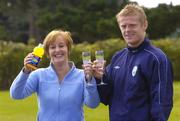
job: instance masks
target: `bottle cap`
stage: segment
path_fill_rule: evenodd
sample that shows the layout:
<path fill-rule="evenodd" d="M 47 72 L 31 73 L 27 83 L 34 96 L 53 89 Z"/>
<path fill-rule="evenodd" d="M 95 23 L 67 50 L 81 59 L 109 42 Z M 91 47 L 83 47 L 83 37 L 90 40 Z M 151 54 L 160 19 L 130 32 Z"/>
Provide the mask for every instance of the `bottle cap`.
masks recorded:
<path fill-rule="evenodd" d="M 41 59 L 44 54 L 44 49 L 43 44 L 39 43 L 40 44 L 33 49 L 33 53 L 34 55 L 40 57 Z"/>

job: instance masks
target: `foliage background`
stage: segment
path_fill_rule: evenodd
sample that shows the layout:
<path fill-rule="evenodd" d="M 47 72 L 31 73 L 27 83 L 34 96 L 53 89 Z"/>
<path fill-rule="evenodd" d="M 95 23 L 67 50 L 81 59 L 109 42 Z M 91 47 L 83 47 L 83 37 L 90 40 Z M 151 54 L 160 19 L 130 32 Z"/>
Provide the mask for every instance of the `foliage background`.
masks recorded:
<path fill-rule="evenodd" d="M 60 28 L 71 32 L 75 43 L 79 43 L 87 41 L 90 43 L 95 43 L 98 39 L 102 41 L 106 39 L 113 38 L 121 37 L 121 36 L 116 20 L 115 16 L 122 8 L 125 5 L 130 1 L 128 0 L 92 0 L 88 1 L 84 0 L 25 0 L 0 0 L 0 40 L 19 42 L 27 43 L 32 38 L 36 40 L 36 43 L 42 42 L 46 34 L 53 29 Z M 155 8 L 144 8 L 149 22 L 149 26 L 147 32 L 148 36 L 152 39 L 157 39 L 164 38 L 170 36 L 174 38 L 176 33 L 179 33 L 180 25 L 180 18 L 179 13 L 180 9 L 180 5 L 174 6 L 171 4 L 159 4 L 159 6 Z"/>
<path fill-rule="evenodd" d="M 23 65 L 23 60 L 27 53 L 31 52 L 34 46 L 43 41 L 46 34 L 53 29 L 60 28 L 71 32 L 75 44 L 72 51 L 71 60 L 73 60 L 77 66 L 77 67 L 81 68 L 81 52 L 87 50 L 92 51 L 92 59 L 95 59 L 93 54 L 96 49 L 104 49 L 105 53 L 105 57 L 108 63 L 109 63 L 112 56 L 115 52 L 119 50 L 125 46 L 122 40 L 116 38 L 121 38 L 121 34 L 119 29 L 117 23 L 115 16 L 121 10 L 123 6 L 130 2 L 127 0 L 91 0 L 89 1 L 81 0 L 27 0 L 0 0 L 0 69 L 0 90 L 8 89 L 12 81 L 21 69 Z M 155 8 L 144 8 L 145 12 L 146 12 L 149 25 L 147 32 L 147 36 L 153 40 L 157 40 L 153 42 L 164 51 L 172 61 L 174 70 L 175 79 L 180 79 L 180 75 L 178 73 L 180 69 L 179 60 L 179 52 L 180 25 L 180 18 L 179 13 L 180 9 L 180 5 L 174 6 L 171 4 L 159 4 L 159 6 Z M 47 67 L 49 63 L 47 58 L 45 56 L 41 63 L 40 67 Z"/>
<path fill-rule="evenodd" d="M 0 41 L 0 68 L 0 90 L 10 89 L 9 88 L 12 82 L 22 68 L 23 66 L 23 61 L 25 56 L 30 52 L 31 52 L 36 45 L 34 41 L 32 40 L 30 41 L 29 41 L 28 45 L 22 44 L 24 43 L 19 43 Z M 123 40 L 119 39 L 109 39 L 102 41 L 98 41 L 95 43 L 91 44 L 86 42 L 78 44 L 74 44 L 73 48 L 71 52 L 70 60 L 74 61 L 75 65 L 79 68 L 83 67 L 82 66 L 82 60 L 81 55 L 82 51 L 90 51 L 92 56 L 92 62 L 94 59 L 94 54 L 95 50 L 103 49 L 105 52 L 105 58 L 107 62 L 107 64 L 109 63 L 114 53 L 126 46 Z M 176 80 L 180 80 L 180 74 L 179 76 L 180 68 L 180 63 L 179 65 L 180 59 L 180 41 L 179 39 L 175 40 L 169 39 L 159 39 L 161 40 L 152 41 L 152 43 L 156 46 L 160 48 L 166 53 L 168 57 L 172 62 L 174 71 L 174 75 Z M 48 66 L 49 64 L 49 60 L 44 56 L 39 66 L 44 68 Z"/>

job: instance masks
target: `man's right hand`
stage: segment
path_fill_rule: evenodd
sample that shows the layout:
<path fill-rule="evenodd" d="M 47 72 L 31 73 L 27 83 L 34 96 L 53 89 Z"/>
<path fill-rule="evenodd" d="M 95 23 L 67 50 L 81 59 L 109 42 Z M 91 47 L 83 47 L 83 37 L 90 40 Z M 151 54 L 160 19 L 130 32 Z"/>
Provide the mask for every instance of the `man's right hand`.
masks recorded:
<path fill-rule="evenodd" d="M 106 61 L 105 60 L 102 66 L 102 64 L 98 64 L 98 62 L 96 59 L 93 63 L 93 67 L 92 65 L 93 69 L 93 76 L 98 79 L 101 79 L 102 78 L 105 71 L 105 65 Z"/>

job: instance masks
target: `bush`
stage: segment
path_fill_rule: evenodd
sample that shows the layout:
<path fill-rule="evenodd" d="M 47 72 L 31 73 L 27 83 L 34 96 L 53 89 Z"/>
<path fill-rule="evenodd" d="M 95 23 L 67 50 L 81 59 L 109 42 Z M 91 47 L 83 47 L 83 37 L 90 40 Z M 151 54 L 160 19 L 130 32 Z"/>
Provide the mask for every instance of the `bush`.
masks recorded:
<path fill-rule="evenodd" d="M 28 49 L 24 44 L 20 43 L 15 43 L 17 44 L 10 42 L 2 42 L 1 40 L 0 45 L 0 69 L 0 89 L 5 89 L 9 88 L 10 85 L 12 81 L 16 76 L 22 67 L 23 65 L 23 59 L 27 53 L 28 51 Z"/>
<path fill-rule="evenodd" d="M 180 67 L 180 63 L 179 65 L 180 59 L 180 40 L 172 40 L 167 39 L 163 40 L 155 41 L 154 44 L 163 50 L 171 61 L 173 66 L 174 74 L 175 79 L 179 80 L 180 78 L 180 73 L 179 75 Z"/>
<path fill-rule="evenodd" d="M 0 89 L 9 89 L 10 86 L 12 82 L 22 68 L 23 66 L 23 61 L 25 56 L 30 52 L 32 52 L 35 43 L 30 43 L 27 45 L 20 43 L 16 43 L 0 41 L 0 68 Z M 123 41 L 119 39 L 110 39 L 108 40 L 102 41 L 98 41 L 94 44 L 90 44 L 86 42 L 79 44 L 75 44 L 72 49 L 72 51 L 70 56 L 70 60 L 74 61 L 75 65 L 79 68 L 82 68 L 82 62 L 81 53 L 84 51 L 90 51 L 92 55 L 92 62 L 94 59 L 94 52 L 101 49 L 104 50 L 105 54 L 105 58 L 107 62 L 107 64 L 109 63 L 113 55 L 116 51 L 120 50 L 126 46 L 124 42 L 125 41 Z M 153 41 L 153 44 L 158 47 L 162 49 L 167 55 L 172 62 L 173 67 L 174 71 L 174 75 L 176 80 L 180 80 L 180 75 L 178 74 L 180 71 L 180 63 L 179 65 L 180 59 L 180 40 L 176 39 L 178 40 L 162 39 L 164 40 Z M 47 67 L 49 64 L 49 60 L 45 55 L 39 65 L 41 67 Z"/>

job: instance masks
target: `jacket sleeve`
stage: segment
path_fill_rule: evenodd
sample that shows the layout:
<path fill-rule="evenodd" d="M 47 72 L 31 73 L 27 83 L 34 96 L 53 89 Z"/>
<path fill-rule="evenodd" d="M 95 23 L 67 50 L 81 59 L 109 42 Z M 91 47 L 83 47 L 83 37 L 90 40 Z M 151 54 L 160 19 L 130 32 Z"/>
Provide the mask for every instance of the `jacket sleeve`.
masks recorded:
<path fill-rule="evenodd" d="M 85 105 L 86 105 L 91 108 L 95 108 L 99 105 L 100 101 L 99 96 L 97 89 L 96 82 L 94 78 L 92 78 L 92 81 L 91 79 L 90 84 L 87 84 L 84 80 L 84 93 L 85 91 L 84 96 L 84 101 Z"/>
<path fill-rule="evenodd" d="M 11 98 L 16 99 L 22 99 L 28 96 L 29 96 L 36 91 L 38 83 L 37 79 L 36 78 L 35 73 L 33 72 L 30 74 L 25 74 L 22 70 L 15 79 L 12 84 L 10 88 L 10 94 Z"/>
<path fill-rule="evenodd" d="M 151 121 L 167 121 L 169 117 L 170 113 L 172 109 L 173 103 L 173 73 L 172 66 L 169 60 L 165 57 L 164 58 L 160 57 L 162 58 L 158 58 L 150 63 L 149 64 L 149 80 L 148 78 L 150 96 L 151 110 Z"/>
<path fill-rule="evenodd" d="M 97 86 L 100 98 L 100 101 L 105 105 L 109 105 L 111 100 L 111 99 L 113 92 L 112 94 L 113 88 L 113 84 L 111 79 L 110 78 L 110 73 L 111 75 L 110 70 L 110 66 L 109 64 L 106 68 L 105 73 L 102 79 L 104 80 L 102 81 L 106 84 L 104 85 L 99 85 Z M 96 79 L 96 80 L 98 84 L 101 80 Z"/>

